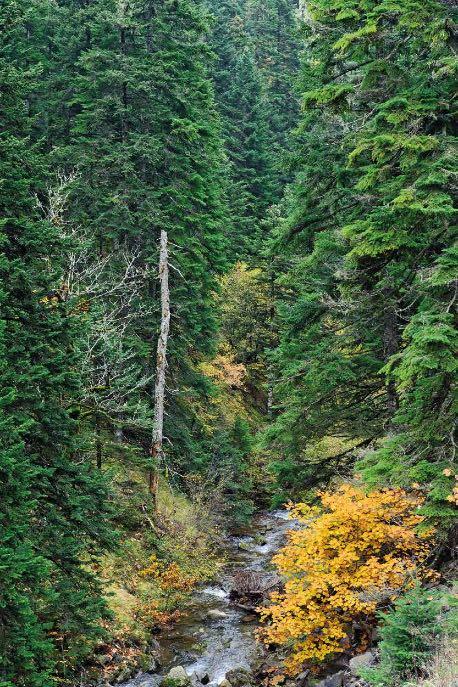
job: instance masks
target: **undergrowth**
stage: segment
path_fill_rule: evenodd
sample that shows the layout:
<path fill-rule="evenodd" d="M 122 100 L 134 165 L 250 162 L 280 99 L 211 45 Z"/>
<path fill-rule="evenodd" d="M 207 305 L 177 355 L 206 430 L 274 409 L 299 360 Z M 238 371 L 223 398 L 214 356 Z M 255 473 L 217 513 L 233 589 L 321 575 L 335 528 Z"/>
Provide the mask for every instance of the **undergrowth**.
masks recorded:
<path fill-rule="evenodd" d="M 160 486 L 157 513 L 153 518 L 143 472 L 115 465 L 114 487 L 119 509 L 120 542 L 116 551 L 104 557 L 98 565 L 98 574 L 107 581 L 107 601 L 113 618 L 105 623 L 106 638 L 96 646 L 92 663 L 83 670 L 87 680 L 100 674 L 109 679 L 118 675 L 129 666 L 145 667 L 146 655 L 154 635 L 169 627 L 181 617 L 189 597 L 196 585 L 214 577 L 223 562 L 222 554 L 218 554 L 219 529 L 210 505 L 197 498 L 194 501 L 174 491 L 165 483 Z"/>

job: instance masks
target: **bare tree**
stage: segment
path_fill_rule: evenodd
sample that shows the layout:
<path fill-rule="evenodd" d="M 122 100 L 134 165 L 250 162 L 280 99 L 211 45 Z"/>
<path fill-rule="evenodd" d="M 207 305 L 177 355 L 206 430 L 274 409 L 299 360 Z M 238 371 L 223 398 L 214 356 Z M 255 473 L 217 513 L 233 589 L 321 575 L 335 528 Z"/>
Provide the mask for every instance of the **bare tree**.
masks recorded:
<path fill-rule="evenodd" d="M 81 319 L 79 337 L 75 344 L 78 348 L 83 383 L 80 396 L 81 419 L 89 423 L 90 451 L 94 450 L 97 465 L 101 467 L 105 440 L 140 445 L 145 453 L 149 450 L 153 419 L 148 397 L 148 391 L 154 377 L 139 361 L 139 339 L 137 331 L 139 323 L 149 321 L 153 315 L 151 304 L 144 300 L 144 286 L 148 276 L 148 267 L 144 262 L 140 247 L 123 242 L 114 243 L 106 253 L 102 253 L 90 228 L 73 222 L 67 208 L 71 200 L 72 186 L 79 176 L 74 172 L 66 175 L 59 172 L 55 184 L 48 189 L 47 206 L 41 208 L 52 223 L 60 230 L 68 248 L 65 267 L 60 282 L 50 297 L 68 301 L 69 312 Z"/>
<path fill-rule="evenodd" d="M 151 466 L 149 476 L 149 488 L 155 509 L 157 505 L 158 479 L 158 467 L 163 455 L 163 430 L 165 386 L 167 362 L 167 346 L 170 323 L 170 299 L 168 278 L 169 274 L 168 249 L 168 239 L 166 230 L 161 230 L 160 240 L 159 273 L 161 296 L 161 324 L 157 347 L 154 407 L 153 434 L 151 448 Z"/>

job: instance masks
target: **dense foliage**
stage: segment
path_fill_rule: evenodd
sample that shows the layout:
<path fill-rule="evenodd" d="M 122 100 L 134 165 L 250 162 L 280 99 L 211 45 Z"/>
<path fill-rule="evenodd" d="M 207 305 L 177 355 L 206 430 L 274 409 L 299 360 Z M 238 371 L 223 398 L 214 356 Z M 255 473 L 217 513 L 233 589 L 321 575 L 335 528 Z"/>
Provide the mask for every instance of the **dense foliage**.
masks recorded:
<path fill-rule="evenodd" d="M 454 416 L 457 262 L 454 228 L 455 121 L 454 102 L 456 3 L 441 0 L 3 0 L 0 9 L 0 687 L 44 687 L 73 684 L 94 667 L 94 653 L 112 642 L 136 655 L 147 647 L 151 632 L 174 617 L 195 584 L 211 577 L 219 563 L 210 552 L 222 528 L 245 523 L 256 508 L 293 499 L 311 504 L 322 486 L 322 514 L 297 507 L 305 528 L 295 532 L 276 562 L 288 578 L 286 589 L 265 612 L 269 640 L 295 644 L 291 670 L 341 651 L 353 622 L 372 624 L 381 598 L 397 596 L 409 572 L 424 576 L 427 552 L 436 567 L 448 559 L 454 541 L 453 520 L 458 499 Z M 171 316 L 165 368 L 164 430 L 158 505 L 148 491 L 148 472 L 157 466 L 152 448 L 157 372 L 156 346 L 161 323 L 158 238 L 167 232 Z M 408 642 L 410 611 L 424 599 L 422 590 L 385 617 L 381 660 L 397 661 L 392 644 Z M 434 596 L 421 606 L 425 626 L 434 629 Z M 438 544 L 426 539 L 434 527 Z M 341 486 L 355 477 L 359 487 Z"/>
<path fill-rule="evenodd" d="M 364 625 L 379 603 L 388 604 L 407 580 L 401 573 L 396 581 L 384 578 L 385 562 L 396 578 L 396 567 L 406 555 L 406 572 L 423 566 L 420 535 L 434 523 L 439 541 L 438 555 L 446 559 L 455 542 L 453 526 L 456 502 L 454 421 L 454 383 L 456 379 L 456 330 L 454 326 L 457 281 L 453 194 L 455 130 L 452 93 L 455 75 L 453 3 L 331 0 L 312 0 L 304 5 L 304 49 L 300 78 L 303 105 L 292 163 L 296 177 L 285 193 L 271 241 L 272 268 L 277 272 L 277 321 L 279 344 L 270 355 L 275 372 L 274 405 L 278 414 L 262 439 L 279 486 L 278 501 L 294 494 L 310 501 L 313 488 L 353 474 L 355 468 L 366 492 L 343 486 L 323 498 L 324 513 L 293 534 L 276 561 L 287 580 L 285 589 L 263 612 L 268 622 L 265 639 L 293 649 L 286 666 L 293 671 L 346 650 L 355 639 L 351 624 Z M 406 598 L 387 622 L 381 667 L 372 676 L 391 685 L 426 670 L 427 655 L 420 656 L 435 626 L 433 603 L 422 605 L 425 635 L 411 627 L 409 612 L 422 602 Z M 382 542 L 395 522 L 371 523 L 371 504 L 391 498 L 393 507 L 417 508 L 405 525 L 407 538 L 421 548 L 405 549 L 401 534 L 386 547 Z M 385 517 L 384 508 L 377 508 L 376 519 Z"/>
<path fill-rule="evenodd" d="M 248 475 L 253 429 L 262 412 L 247 420 L 243 403 L 234 414 L 223 411 L 220 396 L 230 395 L 224 378 L 215 383 L 202 364 L 217 346 L 215 296 L 220 275 L 235 257 L 232 228 L 247 223 L 236 239 L 249 245 L 249 226 L 258 226 L 281 183 L 275 185 L 270 137 L 275 132 L 277 152 L 292 120 L 273 101 L 265 112 L 270 72 L 280 73 L 280 60 L 295 62 L 292 39 L 285 58 L 280 43 L 293 26 L 292 3 L 272 2 L 272 16 L 279 16 L 279 32 L 275 46 L 255 29 L 256 3 L 243 6 L 241 41 L 228 64 L 217 66 L 218 34 L 225 26 L 200 0 L 167 0 L 126 3 L 113 0 L 8 0 L 0 6 L 1 286 L 0 370 L 1 378 L 1 567 L 4 572 L 0 593 L 0 684 L 48 687 L 56 679 L 67 681 L 110 624 L 101 578 L 96 575 L 103 551 L 119 551 L 113 524 L 127 537 L 150 525 L 153 508 L 137 479 L 149 467 L 154 398 L 155 352 L 159 320 L 157 269 L 159 231 L 166 229 L 169 238 L 172 323 L 167 365 L 165 473 L 172 482 L 198 499 L 204 483 L 217 501 L 221 519 L 244 520 L 252 510 L 252 481 Z M 156 550 L 172 564 L 181 557 L 156 536 L 142 536 L 142 546 Z M 225 107 L 218 86 L 226 69 L 232 89 Z M 282 98 L 294 112 L 292 90 L 284 86 Z M 268 42 L 256 48 L 253 36 Z"/>
<path fill-rule="evenodd" d="M 294 674 L 299 672 L 305 663 L 321 661 L 348 648 L 353 640 L 352 624 L 357 623 L 366 633 L 366 637 L 360 635 L 359 641 L 367 640 L 377 607 L 396 597 L 415 575 L 424 576 L 424 564 L 430 548 L 426 538 L 419 537 L 414 529 L 423 518 L 415 512 L 420 500 L 400 490 L 379 491 L 368 494 L 350 485 L 344 485 L 337 492 L 321 494 L 322 512 L 298 503 L 293 514 L 305 526 L 290 532 L 288 543 L 274 559 L 279 570 L 286 579 L 284 592 L 271 594 L 272 604 L 263 610 L 263 617 L 271 620 L 263 634 L 264 641 L 289 646 L 291 654 L 285 663 L 287 670 Z"/>
<path fill-rule="evenodd" d="M 211 43 L 218 58 L 213 71 L 216 97 L 222 120 L 225 149 L 229 161 L 227 194 L 231 213 L 231 223 L 228 233 L 229 239 L 228 254 L 234 261 L 248 258 L 256 264 L 260 261 L 262 247 L 266 237 L 263 223 L 269 206 L 280 199 L 283 186 L 287 176 L 281 163 L 287 146 L 288 133 L 295 124 L 298 107 L 294 87 L 298 58 L 295 30 L 294 3 L 289 0 L 208 0 L 216 19 Z"/>
<path fill-rule="evenodd" d="M 281 342 L 276 352 L 278 420 L 268 432 L 266 443 L 283 452 L 289 471 L 283 464 L 277 471 L 285 489 L 306 487 L 327 480 L 337 471 L 349 471 L 356 456 L 361 458 L 359 468 L 370 485 L 419 483 L 429 493 L 425 513 L 447 526 L 454 513 L 447 500 L 451 488 L 442 471 L 450 468 L 455 456 L 453 395 L 456 337 L 452 322 L 456 293 L 456 252 L 453 241 L 453 203 L 454 133 L 452 97 L 454 73 L 452 8 L 446 3 L 430 0 L 423 2 L 315 0 L 306 3 L 305 50 L 301 76 L 303 111 L 297 138 L 296 179 L 286 194 L 283 220 L 273 240 L 273 257 L 286 250 L 289 262 L 279 264 L 281 293 L 278 307 Z M 334 446 L 321 461 L 310 457 L 311 447 L 332 437 Z"/>
<path fill-rule="evenodd" d="M 382 625 L 380 631 L 381 638 L 380 647 L 380 662 L 377 667 L 365 671 L 364 675 L 370 684 L 391 686 L 399 684 L 425 673 L 425 669 L 442 641 L 451 642 L 452 635 L 456 634 L 458 618 L 456 598 L 439 591 L 416 586 L 395 602 L 394 606 L 389 612 L 381 614 Z"/>

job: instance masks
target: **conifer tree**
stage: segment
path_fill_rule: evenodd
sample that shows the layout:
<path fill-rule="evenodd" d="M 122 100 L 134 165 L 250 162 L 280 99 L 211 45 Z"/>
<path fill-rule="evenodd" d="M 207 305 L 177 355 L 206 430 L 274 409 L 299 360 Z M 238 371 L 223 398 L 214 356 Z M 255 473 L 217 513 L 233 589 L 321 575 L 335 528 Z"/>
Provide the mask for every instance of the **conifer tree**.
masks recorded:
<path fill-rule="evenodd" d="M 268 104 L 265 87 L 246 28 L 244 16 L 245 10 L 243 3 L 227 0 L 210 5 L 216 17 L 212 45 L 218 57 L 214 72 L 215 88 L 218 108 L 221 115 L 225 148 L 229 164 L 227 175 L 228 197 L 231 214 L 229 257 L 235 260 L 257 255 L 262 237 L 261 220 L 270 204 L 274 201 L 273 158 L 271 147 L 272 132 L 269 127 L 267 112 Z"/>
<path fill-rule="evenodd" d="M 299 43 L 297 38 L 298 28 L 297 16 L 298 8 L 297 3 L 291 0 L 247 0 L 245 10 L 247 35 L 254 48 L 255 60 L 263 78 L 265 86 L 269 128 L 275 148 L 274 153 L 276 200 L 279 201 L 285 180 L 285 154 L 289 147 L 289 137 L 297 122 L 298 114 L 298 99 L 296 93 L 296 81 L 299 65 Z"/>
<path fill-rule="evenodd" d="M 205 40 L 208 19 L 200 4 L 184 0 L 120 5 L 112 0 L 100 0 L 89 5 L 75 1 L 61 4 L 63 20 L 56 30 L 55 43 L 60 46 L 48 91 L 61 67 L 71 85 L 64 106 L 67 118 L 66 127 L 47 134 L 56 144 L 52 154 L 58 165 L 68 174 L 77 169 L 69 194 L 66 221 L 75 228 L 83 228 L 88 241 L 86 252 L 95 263 L 90 275 L 97 270 L 97 263 L 105 265 L 105 288 L 87 298 L 88 318 L 93 321 L 92 331 L 98 333 L 98 341 L 81 342 L 92 354 L 88 383 L 97 379 L 93 371 L 104 367 L 108 372 L 92 386 L 98 391 L 89 397 L 88 423 L 91 434 L 100 424 L 108 437 L 115 430 L 146 460 L 152 428 L 151 394 L 154 387 L 154 354 L 160 318 L 156 272 L 160 229 L 167 230 L 170 243 L 170 295 L 173 312 L 168 369 L 168 386 L 177 393 L 167 394 L 166 427 L 167 447 L 176 460 L 191 463 L 195 447 L 191 427 L 194 418 L 192 396 L 202 392 L 203 380 L 194 368 L 198 356 L 211 350 L 216 326 L 211 302 L 217 275 L 223 268 L 223 229 L 225 225 L 221 143 L 208 68 L 211 54 Z M 119 311 L 120 323 L 103 335 L 98 324 Z M 47 122 L 59 122 L 58 104 L 50 100 Z M 134 272 L 126 275 L 125 255 L 129 256 Z M 131 298 L 122 300 L 122 294 L 132 286 Z M 118 393 L 121 402 L 114 406 L 110 401 Z M 122 330 L 122 353 L 116 340 Z M 118 388 L 121 383 L 125 385 L 123 395 Z M 72 29 L 76 17 L 78 32 Z"/>
<path fill-rule="evenodd" d="M 38 71 L 24 60 L 30 10 L 28 3 L 13 0 L 2 7 L 1 26 L 0 68 L 2 97 L 1 116 L 0 259 L 1 303 L 0 368 L 2 380 L 0 430 L 0 463 L 2 495 L 0 509 L 0 555 L 3 581 L 0 591 L 0 681 L 4 686 L 48 687 L 57 656 L 51 637 L 59 637 L 60 654 L 82 653 L 99 632 L 98 621 L 105 614 L 99 584 L 88 570 L 87 563 L 112 539 L 103 517 L 107 511 L 105 486 L 81 458 L 75 433 L 77 425 L 70 410 L 78 392 L 77 364 L 73 344 L 77 322 L 61 294 L 62 262 L 65 249 L 58 230 L 46 217 L 40 198 L 44 197 L 45 161 L 33 140 L 30 110 Z"/>
<path fill-rule="evenodd" d="M 282 412 L 270 436 L 284 444 L 296 436 L 303 445 L 332 436 L 340 441 L 332 453 L 313 458 L 328 477 L 333 470 L 332 462 L 355 454 L 354 448 L 387 439 L 362 462 L 364 475 L 371 483 L 421 483 L 430 492 L 429 513 L 448 517 L 446 480 L 442 474 L 453 457 L 451 382 L 453 372 L 451 314 L 454 302 L 450 182 L 452 129 L 449 105 L 453 78 L 448 5 L 433 0 L 425 3 L 350 3 L 345 0 L 330 2 L 308 2 L 307 48 L 302 73 L 304 112 L 299 139 L 297 180 L 288 195 L 288 217 L 280 231 L 279 245 L 290 245 L 290 267 L 281 281 L 286 288 L 281 307 L 284 331 L 277 355 L 281 378 L 277 392 Z M 307 468 L 315 480 L 317 468 Z"/>
<path fill-rule="evenodd" d="M 224 0 L 218 3 L 212 0 L 209 4 L 214 17 L 211 43 L 217 58 L 213 71 L 218 107 L 222 118 L 223 132 L 229 164 L 227 172 L 228 197 L 231 210 L 231 260 L 249 259 L 259 263 L 267 232 L 263 224 L 269 206 L 279 201 L 287 176 L 284 161 L 288 134 L 295 124 L 297 117 L 297 99 L 293 86 L 298 64 L 297 56 L 295 3 L 290 0 L 270 0 L 266 3 L 258 0 Z"/>

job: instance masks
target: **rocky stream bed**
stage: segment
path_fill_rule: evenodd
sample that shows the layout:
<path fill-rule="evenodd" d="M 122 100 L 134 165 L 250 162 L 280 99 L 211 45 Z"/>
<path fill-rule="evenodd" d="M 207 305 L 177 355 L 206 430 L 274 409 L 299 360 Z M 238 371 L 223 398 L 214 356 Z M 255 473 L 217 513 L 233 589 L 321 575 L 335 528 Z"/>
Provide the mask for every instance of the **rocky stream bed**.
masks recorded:
<path fill-rule="evenodd" d="M 183 616 L 168 633 L 159 636 L 151 657 L 151 669 L 147 672 L 141 672 L 127 681 L 118 678 L 115 683 L 121 687 L 159 687 L 163 682 L 165 687 L 252 687 L 259 683 L 263 664 L 268 658 L 265 651 L 256 640 L 255 631 L 259 621 L 252 608 L 279 582 L 270 560 L 285 540 L 285 532 L 295 526 L 285 510 L 257 515 L 244 535 L 230 537 L 227 550 L 228 562 L 217 580 L 212 585 L 201 588 L 195 592 Z M 357 679 L 352 677 L 346 666 L 334 665 L 317 687 L 341 687 L 345 685 L 363 685 Z M 283 687 L 308 687 L 310 677 L 304 673 L 293 682 Z"/>
<path fill-rule="evenodd" d="M 293 526 L 285 510 L 257 516 L 247 531 L 241 536 L 230 537 L 227 553 L 228 562 L 217 580 L 212 584 L 196 591 L 184 615 L 168 634 L 159 636 L 154 656 L 157 662 L 157 672 L 140 673 L 134 678 L 120 684 L 124 687 L 157 687 L 167 675 L 175 675 L 178 684 L 180 675 L 184 678 L 184 671 L 193 681 L 213 687 L 222 683 L 231 671 L 245 671 L 249 673 L 261 658 L 261 649 L 255 638 L 257 616 L 243 602 L 243 598 L 234 598 L 234 590 L 242 585 L 245 579 L 257 580 L 262 587 L 272 586 L 276 580 L 271 568 L 271 558 L 283 542 L 286 530 Z"/>

